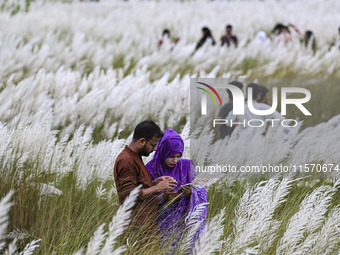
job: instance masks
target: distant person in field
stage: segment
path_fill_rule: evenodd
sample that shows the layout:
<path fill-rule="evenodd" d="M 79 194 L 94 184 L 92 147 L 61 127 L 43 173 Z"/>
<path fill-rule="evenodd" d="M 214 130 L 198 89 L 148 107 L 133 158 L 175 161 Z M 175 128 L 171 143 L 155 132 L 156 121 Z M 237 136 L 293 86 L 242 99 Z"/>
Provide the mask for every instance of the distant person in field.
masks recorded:
<path fill-rule="evenodd" d="M 306 47 L 304 48 L 308 48 L 314 51 L 315 53 L 317 45 L 316 44 L 316 40 L 314 34 L 311 30 L 306 30 L 303 36 L 302 35 L 300 31 L 295 25 L 291 24 L 287 26 L 283 25 L 279 23 L 275 27 L 273 31 L 277 36 L 275 39 L 275 44 L 277 44 L 281 42 L 283 42 L 286 44 L 291 41 L 295 38 L 300 38 L 301 43 Z M 291 27 L 295 30 L 295 34 L 292 34 L 289 28 L 290 27 Z"/>
<path fill-rule="evenodd" d="M 274 27 L 273 32 L 276 36 L 275 41 L 275 45 L 282 43 L 286 44 L 290 42 L 295 38 L 299 38 L 301 37 L 301 33 L 299 29 L 294 25 L 290 23 L 288 26 L 279 23 Z M 289 28 L 290 27 L 292 27 L 295 31 L 297 33 L 293 34 L 292 34 Z"/>
<path fill-rule="evenodd" d="M 334 47 L 337 47 L 340 51 L 340 37 L 337 39 L 333 40 L 333 41 L 330 46 L 329 50 L 330 50 Z M 340 36 L 340 26 L 338 29 L 338 36 Z"/>
<path fill-rule="evenodd" d="M 232 112 L 233 106 L 233 95 L 229 89 L 226 89 L 229 99 L 228 103 L 224 104 L 221 108 L 218 114 L 218 118 L 221 119 L 226 119 L 226 118 L 231 110 Z M 215 131 L 216 129 L 216 138 L 218 139 L 222 139 L 226 137 L 226 136 L 230 136 L 234 129 L 234 127 L 230 127 L 226 125 L 217 125 Z M 235 81 L 228 83 L 237 87 L 242 90 L 243 90 L 243 85 L 241 82 Z"/>
<path fill-rule="evenodd" d="M 267 94 L 269 90 L 265 86 L 261 85 L 258 85 L 258 91 L 256 99 L 255 99 L 258 103 L 262 103 L 267 104 Z"/>
<path fill-rule="evenodd" d="M 179 239 L 184 236 L 186 231 L 191 231 L 187 227 L 185 220 L 189 213 L 193 212 L 196 206 L 203 204 L 205 208 L 196 216 L 198 222 L 201 222 L 193 237 L 192 243 L 196 240 L 203 229 L 205 224 L 207 213 L 207 209 L 205 204 L 207 201 L 207 193 L 204 187 L 199 185 L 187 186 L 185 184 L 193 184 L 194 180 L 197 175 L 194 164 L 191 160 L 182 158 L 184 147 L 184 142 L 180 135 L 170 128 L 164 131 L 164 135 L 159 141 L 154 157 L 146 166 L 146 167 L 153 181 L 163 176 L 169 176 L 173 178 L 177 181 L 177 186 L 171 191 L 166 191 L 159 196 L 159 200 L 160 204 L 159 208 L 158 223 L 161 235 L 162 242 L 170 254 L 175 249 Z"/>
<path fill-rule="evenodd" d="M 280 113 L 275 110 L 273 113 L 266 115 L 257 115 L 250 111 L 248 104 L 248 100 L 252 100 L 253 107 L 257 110 L 267 110 L 271 108 L 267 103 L 267 95 L 268 89 L 261 85 L 254 83 L 252 83 L 247 86 L 247 94 L 248 92 L 248 88 L 252 88 L 252 95 L 251 99 L 248 94 L 244 107 L 244 115 L 234 115 L 233 110 L 230 112 L 226 118 L 228 127 L 236 126 L 230 122 L 236 123 L 234 122 L 245 123 L 245 125 L 241 124 L 237 124 L 237 126 L 240 126 L 241 130 L 245 129 L 248 125 L 248 121 L 254 119 L 261 120 L 265 123 L 266 119 L 278 119 L 274 124 L 278 125 L 278 121 L 281 121 L 285 119 Z M 260 125 L 257 122 L 256 125 Z M 256 121 L 259 122 L 261 121 Z"/>
<path fill-rule="evenodd" d="M 340 41 L 339 39 L 338 45 L 339 51 L 340 49 Z M 338 31 L 339 37 L 340 35 L 340 28 L 339 26 Z"/>
<path fill-rule="evenodd" d="M 197 44 L 195 48 L 195 52 L 196 51 L 200 48 L 206 43 L 209 43 L 211 45 L 215 45 L 215 41 L 212 35 L 212 34 L 211 30 L 207 27 L 203 27 L 202 30 L 202 36 L 198 43 Z"/>
<path fill-rule="evenodd" d="M 166 44 L 170 45 L 170 50 L 173 50 L 174 46 L 178 43 L 179 39 L 180 38 L 171 38 L 171 33 L 169 29 L 164 29 L 162 33 L 162 37 L 161 38 L 158 42 L 158 50 L 160 50 L 162 46 L 162 45 Z"/>
<path fill-rule="evenodd" d="M 340 51 L 340 40 L 338 40 L 338 48 Z M 338 31 L 339 37 L 340 35 L 340 28 L 339 26 Z"/>
<path fill-rule="evenodd" d="M 159 50 L 165 41 L 170 41 L 170 30 L 168 29 L 164 29 L 162 33 L 162 37 L 158 42 L 158 48 Z"/>
<path fill-rule="evenodd" d="M 271 42 L 269 38 L 267 36 L 266 32 L 262 31 L 259 31 L 256 36 L 256 41 L 262 46 L 266 48 L 270 48 L 271 46 Z"/>
<path fill-rule="evenodd" d="M 316 39 L 313 32 L 310 30 L 306 30 L 302 39 L 301 38 L 301 42 L 305 47 L 306 48 L 310 49 L 314 52 L 315 52 L 317 48 Z"/>
<path fill-rule="evenodd" d="M 230 47 L 232 45 L 236 47 L 238 46 L 238 40 L 237 36 L 233 35 L 232 33 L 232 29 L 233 29 L 232 25 L 228 24 L 226 27 L 226 33 L 221 39 L 221 46 L 225 46 Z"/>
<path fill-rule="evenodd" d="M 157 178 L 152 179 L 147 170 L 142 160 L 142 156 L 147 156 L 155 150 L 159 140 L 164 135 L 156 123 L 150 120 L 146 120 L 138 124 L 135 129 L 131 143 L 119 154 L 115 162 L 114 169 L 114 175 L 116 187 L 120 205 L 122 205 L 129 193 L 138 186 L 142 185 L 139 196 L 133 211 L 131 225 L 132 231 L 138 231 L 142 229 L 147 234 L 146 238 L 150 240 L 157 235 L 157 209 L 158 205 L 157 194 L 168 191 L 172 191 L 177 184 L 176 180 L 172 177 L 166 176 L 160 176 Z"/>

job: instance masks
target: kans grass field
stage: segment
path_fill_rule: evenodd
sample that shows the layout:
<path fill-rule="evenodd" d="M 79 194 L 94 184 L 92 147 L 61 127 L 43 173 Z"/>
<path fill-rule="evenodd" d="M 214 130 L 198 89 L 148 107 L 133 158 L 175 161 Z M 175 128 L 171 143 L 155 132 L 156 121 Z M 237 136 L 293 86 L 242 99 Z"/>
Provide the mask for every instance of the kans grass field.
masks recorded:
<path fill-rule="evenodd" d="M 121 1 L 111 0 L 96 2 L 2 0 L 0 4 L 0 228 L 0 254 L 163 254 L 156 241 L 152 248 L 139 245 L 144 233 L 133 233 L 128 241 L 118 237 L 127 227 L 136 194 L 118 211 L 118 201 L 113 178 L 113 167 L 116 157 L 130 140 L 135 125 L 144 119 L 153 118 L 163 129 L 172 128 L 183 135 L 186 147 L 184 158 L 192 157 L 195 163 L 203 165 L 213 156 L 239 166 L 252 163 L 291 164 L 317 163 L 322 164 L 340 164 L 340 74 L 339 48 L 340 2 L 335 0 L 285 1 Z M 278 175 L 269 179 L 246 176 L 212 176 L 205 182 L 208 193 L 208 223 L 204 233 L 194 247 L 193 254 L 340 254 L 340 188 L 339 173 L 334 171 L 318 178 L 314 176 Z M 288 78 L 319 79 L 317 83 L 309 87 L 313 97 L 308 107 L 314 115 L 309 118 L 298 116 L 302 122 L 285 137 L 274 131 L 258 136 L 235 136 L 213 143 L 212 129 L 190 130 L 189 89 L 190 77 L 243 79 L 249 81 L 264 78 Z M 311 28 L 317 40 L 317 51 L 308 50 L 296 40 L 286 45 L 263 46 L 255 37 L 261 29 L 273 40 L 271 30 L 277 22 L 295 24 L 302 32 Z M 234 32 L 239 38 L 239 48 L 222 48 L 218 46 L 225 24 L 234 25 Z M 203 26 L 210 27 L 218 44 L 214 47 L 207 45 L 193 54 Z M 170 28 L 173 37 L 181 38 L 175 46 L 165 43 L 159 51 L 157 43 L 164 28 Z M 211 156 L 203 154 L 199 148 L 205 148 Z M 184 253 L 186 244 L 183 239 L 183 249 L 177 253 Z"/>

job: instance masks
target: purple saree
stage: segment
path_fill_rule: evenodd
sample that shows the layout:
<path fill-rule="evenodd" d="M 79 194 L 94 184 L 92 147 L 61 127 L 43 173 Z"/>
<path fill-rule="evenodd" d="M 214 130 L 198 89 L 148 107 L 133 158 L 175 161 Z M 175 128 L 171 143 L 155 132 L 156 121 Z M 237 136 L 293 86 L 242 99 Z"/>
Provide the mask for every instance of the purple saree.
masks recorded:
<path fill-rule="evenodd" d="M 153 180 L 161 176 L 170 176 L 177 180 L 177 187 L 174 188 L 175 191 L 184 185 L 193 181 L 197 175 L 193 161 L 186 159 L 180 159 L 178 163 L 173 167 L 169 167 L 165 163 L 166 158 L 170 157 L 177 153 L 183 153 L 184 147 L 184 142 L 180 135 L 170 128 L 164 131 L 164 137 L 160 138 L 154 157 L 146 166 L 147 169 L 152 179 Z M 158 223 L 163 242 L 174 248 L 180 239 L 185 234 L 185 230 L 188 230 L 185 223 L 185 217 L 198 205 L 207 202 L 207 193 L 204 187 L 200 186 L 193 186 L 190 197 L 183 194 L 174 202 L 170 204 L 160 202 L 158 219 Z M 205 209 L 198 218 L 202 223 L 193 237 L 192 244 L 196 240 L 203 229 L 206 221 L 207 210 L 205 206 Z"/>

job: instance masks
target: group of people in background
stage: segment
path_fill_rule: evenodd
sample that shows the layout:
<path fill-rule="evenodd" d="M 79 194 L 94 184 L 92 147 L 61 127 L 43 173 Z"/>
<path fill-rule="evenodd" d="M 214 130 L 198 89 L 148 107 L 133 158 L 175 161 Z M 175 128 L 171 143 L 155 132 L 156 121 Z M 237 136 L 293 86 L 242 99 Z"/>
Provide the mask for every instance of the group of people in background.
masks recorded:
<path fill-rule="evenodd" d="M 220 41 L 221 41 L 220 45 L 223 46 L 229 47 L 232 46 L 237 47 L 238 45 L 238 40 L 237 36 L 232 33 L 232 29 L 233 29 L 232 25 L 228 24 L 226 27 L 226 31 L 225 35 L 222 36 Z M 195 48 L 195 51 L 201 47 L 208 41 L 210 41 L 209 43 L 213 45 L 217 44 L 216 43 L 212 35 L 212 34 L 211 30 L 207 27 L 203 27 L 202 30 L 202 36 Z"/>
<path fill-rule="evenodd" d="M 259 31 L 256 35 L 256 40 L 262 45 L 266 47 L 271 47 L 271 45 L 285 44 L 286 45 L 290 42 L 294 40 L 299 40 L 306 48 L 310 49 L 315 53 L 317 49 L 317 41 L 314 32 L 311 30 L 307 30 L 302 34 L 300 30 L 293 24 L 289 23 L 287 26 L 281 23 L 277 23 L 274 27 L 272 31 L 272 41 L 265 31 Z M 225 30 L 225 34 L 221 37 L 220 42 L 220 47 L 238 47 L 238 38 L 233 32 L 233 27 L 231 24 L 227 24 Z M 216 45 L 216 41 L 213 35 L 211 30 L 206 26 L 201 29 L 202 35 L 196 45 L 195 50 L 196 51 L 204 45 L 208 44 L 213 46 Z M 162 34 L 162 38 L 158 42 L 158 49 L 160 49 L 166 40 L 172 43 L 171 51 L 176 43 L 180 40 L 178 37 L 172 39 L 169 29 L 164 29 Z M 330 45 L 330 49 L 336 45 L 336 42 L 333 41 Z M 340 37 L 340 26 L 338 32 Z M 337 46 L 340 50 L 340 45 Z"/>

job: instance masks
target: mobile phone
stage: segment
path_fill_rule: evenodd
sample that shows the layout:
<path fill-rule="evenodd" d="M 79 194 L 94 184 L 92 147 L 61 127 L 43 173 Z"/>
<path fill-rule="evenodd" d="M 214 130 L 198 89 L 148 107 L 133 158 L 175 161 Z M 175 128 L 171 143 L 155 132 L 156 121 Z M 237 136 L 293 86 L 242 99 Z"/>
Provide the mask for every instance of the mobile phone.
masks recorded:
<path fill-rule="evenodd" d="M 188 183 L 186 184 L 184 185 L 186 186 L 192 186 L 192 183 Z M 183 189 L 181 186 L 178 190 L 175 190 L 181 192 Z"/>

